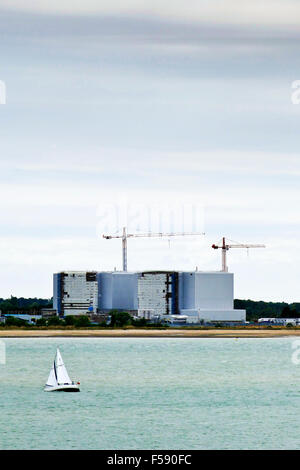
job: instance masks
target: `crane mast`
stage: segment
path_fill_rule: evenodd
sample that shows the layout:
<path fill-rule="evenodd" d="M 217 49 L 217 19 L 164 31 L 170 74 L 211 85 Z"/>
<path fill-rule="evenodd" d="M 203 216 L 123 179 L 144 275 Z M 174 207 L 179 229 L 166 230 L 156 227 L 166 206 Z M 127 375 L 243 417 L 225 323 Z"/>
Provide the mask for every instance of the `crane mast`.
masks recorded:
<path fill-rule="evenodd" d="M 148 237 L 163 237 L 180 236 L 184 236 L 203 235 L 206 233 L 202 232 L 186 232 L 162 233 L 164 232 L 153 233 L 149 232 L 140 234 L 141 233 L 133 234 L 127 233 L 126 227 L 123 227 L 122 235 L 104 235 L 103 233 L 103 238 L 108 239 L 122 239 L 122 253 L 123 267 L 123 271 L 126 272 L 127 270 L 127 238 Z"/>
<path fill-rule="evenodd" d="M 265 248 L 265 245 L 261 244 L 242 244 L 238 243 L 234 244 L 228 244 L 227 245 L 226 240 L 224 236 L 222 239 L 222 245 L 220 246 L 213 244 L 212 247 L 214 249 L 222 249 L 222 272 L 228 272 L 227 259 L 227 251 L 232 248 L 247 248 L 245 249 L 252 248 Z"/>

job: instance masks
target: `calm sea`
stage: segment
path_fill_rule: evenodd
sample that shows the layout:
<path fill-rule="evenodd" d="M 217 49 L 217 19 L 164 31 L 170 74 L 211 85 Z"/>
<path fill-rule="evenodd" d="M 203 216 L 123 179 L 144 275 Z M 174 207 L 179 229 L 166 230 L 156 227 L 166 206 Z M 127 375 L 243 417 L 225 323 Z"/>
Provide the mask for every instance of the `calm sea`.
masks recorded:
<path fill-rule="evenodd" d="M 291 360 L 293 338 L 275 339 L 107 339 L 86 338 L 28 339 L 5 339 L 7 359 L 6 365 L 0 365 L 0 449 L 296 449 L 300 447 L 300 367 L 293 364 Z M 81 382 L 81 393 L 44 393 L 43 389 L 57 348 L 59 346 L 71 378 Z"/>

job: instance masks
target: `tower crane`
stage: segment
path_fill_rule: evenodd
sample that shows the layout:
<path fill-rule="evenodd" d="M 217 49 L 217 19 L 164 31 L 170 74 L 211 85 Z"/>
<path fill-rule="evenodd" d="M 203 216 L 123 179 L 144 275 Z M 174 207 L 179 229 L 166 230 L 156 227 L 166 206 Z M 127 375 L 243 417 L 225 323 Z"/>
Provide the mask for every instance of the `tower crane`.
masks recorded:
<path fill-rule="evenodd" d="M 139 233 L 133 234 L 127 233 L 126 227 L 123 227 L 123 231 L 121 235 L 104 235 L 103 233 L 103 238 L 107 239 L 122 239 L 122 249 L 123 267 L 123 271 L 126 272 L 127 270 L 127 239 L 135 237 L 163 237 L 180 236 L 184 236 L 203 235 L 206 233 L 200 232 L 193 232 L 171 233 L 165 233 L 161 232 L 157 233 Z"/>
<path fill-rule="evenodd" d="M 222 271 L 224 272 L 228 272 L 227 259 L 227 251 L 232 248 L 247 248 L 245 249 L 252 248 L 265 248 L 265 245 L 261 244 L 243 244 L 237 243 L 231 244 L 227 244 L 224 236 L 222 239 L 222 245 L 220 246 L 213 244 L 212 247 L 214 249 L 222 249 Z"/>

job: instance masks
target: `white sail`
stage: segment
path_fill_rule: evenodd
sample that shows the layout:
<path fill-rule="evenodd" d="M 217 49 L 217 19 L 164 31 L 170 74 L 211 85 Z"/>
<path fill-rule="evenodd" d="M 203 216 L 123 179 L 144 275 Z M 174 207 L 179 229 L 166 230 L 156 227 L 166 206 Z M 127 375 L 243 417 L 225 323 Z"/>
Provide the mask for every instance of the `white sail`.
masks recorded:
<path fill-rule="evenodd" d="M 62 357 L 58 348 L 57 349 L 56 357 L 55 361 L 56 371 L 57 383 L 60 384 L 72 384 L 72 382 L 69 376 L 63 361 Z"/>
<path fill-rule="evenodd" d="M 50 371 L 50 373 L 48 379 L 46 383 L 46 385 L 54 387 L 57 386 L 57 381 L 55 373 L 55 362 L 54 362 L 52 367 Z"/>

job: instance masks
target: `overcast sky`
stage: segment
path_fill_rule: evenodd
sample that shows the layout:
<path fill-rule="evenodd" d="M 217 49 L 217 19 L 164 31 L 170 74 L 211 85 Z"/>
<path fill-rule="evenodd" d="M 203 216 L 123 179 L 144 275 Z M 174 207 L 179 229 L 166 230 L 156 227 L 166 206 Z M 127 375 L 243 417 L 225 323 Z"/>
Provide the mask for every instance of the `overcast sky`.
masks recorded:
<path fill-rule="evenodd" d="M 219 270 L 222 254 L 209 248 L 223 236 L 235 241 L 266 244 L 268 249 L 231 250 L 228 255 L 229 270 L 235 273 L 235 297 L 268 300 L 300 301 L 299 280 L 300 269 L 299 232 L 300 224 L 299 157 L 300 105 L 291 104 L 291 83 L 300 79 L 300 4 L 299 0 L 153 1 L 68 1 L 0 0 L 0 80 L 5 82 L 7 90 L 6 105 L 0 105 L 0 208 L 1 218 L 0 241 L 0 298 L 12 295 L 50 297 L 52 293 L 52 273 L 64 269 L 111 269 L 121 267 L 121 241 L 100 239 L 103 230 L 115 232 L 113 217 L 104 215 L 119 208 L 118 225 L 122 225 L 122 212 L 128 203 L 133 211 L 145 217 L 141 223 L 131 222 L 132 229 L 155 229 L 154 218 L 164 208 L 163 229 L 181 231 L 181 220 L 166 221 L 168 204 L 181 211 L 184 204 L 204 213 L 204 223 L 196 227 L 206 232 L 206 236 L 171 240 L 129 239 L 128 269 L 180 269 Z M 192 228 L 186 208 L 186 228 Z M 145 216 L 150 213 L 152 223 Z"/>

